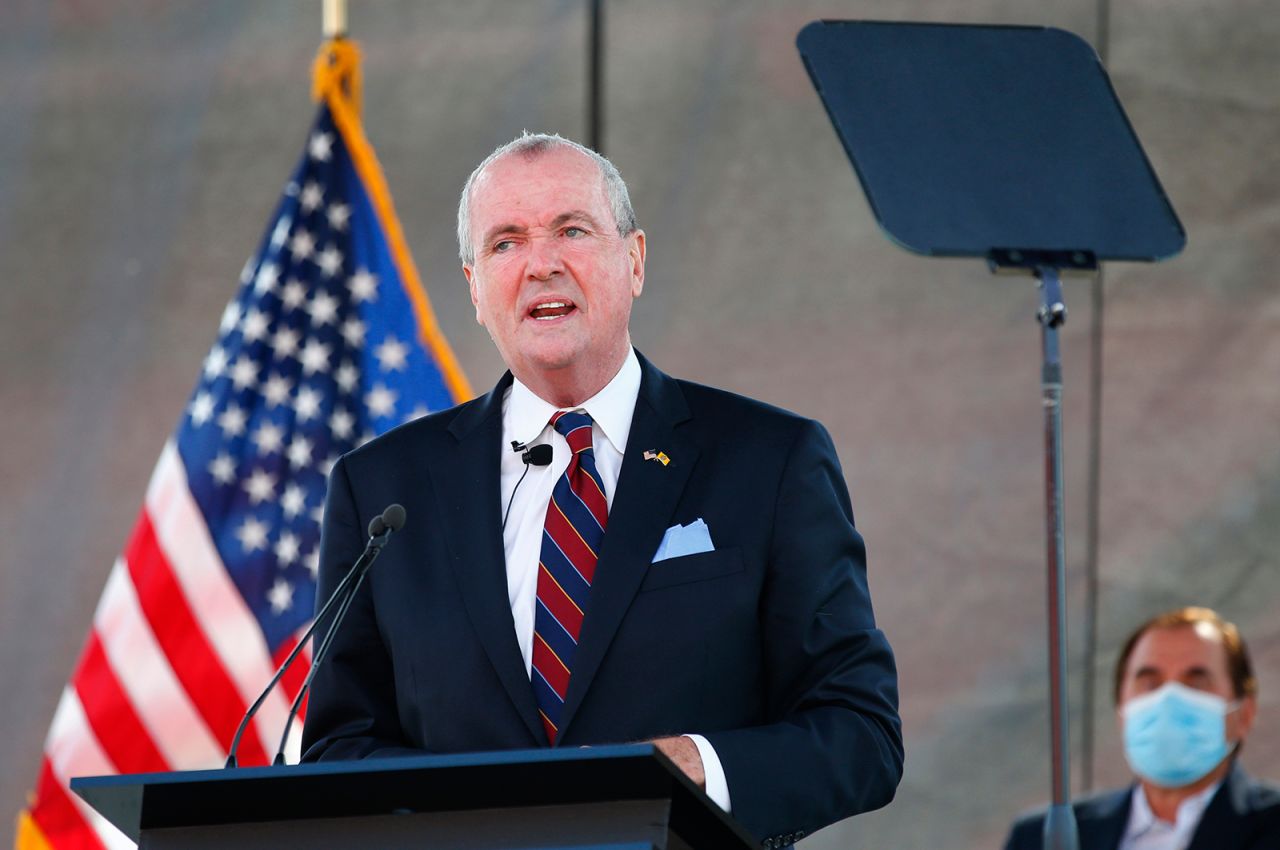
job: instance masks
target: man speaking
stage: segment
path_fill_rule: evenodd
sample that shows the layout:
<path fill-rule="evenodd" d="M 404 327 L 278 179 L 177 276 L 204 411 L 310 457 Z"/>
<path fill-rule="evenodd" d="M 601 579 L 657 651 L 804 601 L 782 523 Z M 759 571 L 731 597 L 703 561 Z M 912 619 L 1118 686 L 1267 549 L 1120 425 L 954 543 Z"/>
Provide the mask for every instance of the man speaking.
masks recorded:
<path fill-rule="evenodd" d="M 478 322 L 487 329 L 510 371 L 484 397 L 399 427 L 340 459 L 331 473 L 323 526 L 319 596 L 325 599 L 363 549 L 367 522 L 391 502 L 404 504 L 409 522 L 371 571 L 314 680 L 304 735 L 304 760 L 651 741 L 767 846 L 784 846 L 829 823 L 889 803 L 901 775 L 903 756 L 893 655 L 873 616 L 860 537 L 831 439 L 819 424 L 749 399 L 668 377 L 633 350 L 628 329 L 632 301 L 643 291 L 646 244 L 619 173 L 604 157 L 558 136 L 524 135 L 494 152 L 470 175 L 457 215 L 460 251 Z"/>

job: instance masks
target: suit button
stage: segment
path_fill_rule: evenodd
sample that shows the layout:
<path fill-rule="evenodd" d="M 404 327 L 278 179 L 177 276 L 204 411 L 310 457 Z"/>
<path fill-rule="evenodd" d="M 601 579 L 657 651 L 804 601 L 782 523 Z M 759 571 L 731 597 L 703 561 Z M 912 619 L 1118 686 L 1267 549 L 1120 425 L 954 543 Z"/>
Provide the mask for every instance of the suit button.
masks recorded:
<path fill-rule="evenodd" d="M 806 836 L 806 832 L 804 830 L 800 830 L 795 833 L 794 840 L 798 841 L 802 839 Z"/>
<path fill-rule="evenodd" d="M 782 845 L 785 846 L 789 845 L 794 844 L 795 838 L 794 834 L 790 833 L 782 837 Z"/>
<path fill-rule="evenodd" d="M 771 837 L 766 839 L 762 842 L 762 846 L 767 850 L 772 850 L 776 847 L 775 840 Z"/>

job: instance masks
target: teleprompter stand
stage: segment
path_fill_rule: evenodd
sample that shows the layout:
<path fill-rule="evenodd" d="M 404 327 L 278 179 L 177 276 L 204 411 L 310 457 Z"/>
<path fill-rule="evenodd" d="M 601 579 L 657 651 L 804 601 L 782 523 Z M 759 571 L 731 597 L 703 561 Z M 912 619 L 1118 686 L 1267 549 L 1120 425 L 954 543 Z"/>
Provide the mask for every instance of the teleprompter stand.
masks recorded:
<path fill-rule="evenodd" d="M 757 846 L 745 832 L 702 793 L 651 744 L 574 749 L 549 749 L 395 758 L 311 764 L 72 779 L 71 788 L 144 850 L 212 850 L 216 848 L 331 848 L 376 847 L 380 850 L 429 847 L 438 850 L 743 850 Z"/>
<path fill-rule="evenodd" d="M 1096 271 L 1101 260 L 1155 261 L 1176 255 L 1186 243 L 1184 232 L 1145 155 L 1095 51 L 1076 35 L 1053 28 L 840 21 L 817 21 L 806 26 L 796 39 L 800 54 L 857 173 L 877 221 L 892 241 L 912 252 L 930 256 L 984 258 L 994 271 L 1031 274 L 1039 281 L 1045 449 L 1052 802 L 1045 825 L 1045 850 L 1076 850 L 1078 843 L 1070 796 L 1067 701 L 1061 409 L 1062 377 L 1058 333 L 1067 316 L 1060 273 Z"/>

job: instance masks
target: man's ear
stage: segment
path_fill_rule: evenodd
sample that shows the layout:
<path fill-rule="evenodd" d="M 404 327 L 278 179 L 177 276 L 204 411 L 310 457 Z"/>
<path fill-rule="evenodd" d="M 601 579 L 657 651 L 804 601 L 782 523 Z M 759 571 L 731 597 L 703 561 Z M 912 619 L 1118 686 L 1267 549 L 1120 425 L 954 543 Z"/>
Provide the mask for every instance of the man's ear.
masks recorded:
<path fill-rule="evenodd" d="M 468 283 L 471 300 L 476 310 L 476 320 L 479 325 L 484 326 L 484 322 L 481 314 L 477 290 L 477 284 L 473 266 L 464 263 L 461 268 Z"/>
<path fill-rule="evenodd" d="M 1249 695 L 1241 698 L 1237 713 L 1235 727 L 1236 739 L 1241 742 L 1246 738 L 1251 730 L 1256 718 L 1257 708 L 1257 700 L 1255 695 Z"/>
<path fill-rule="evenodd" d="M 636 229 L 629 237 L 630 242 L 628 252 L 632 282 L 631 286 L 633 298 L 638 298 L 643 290 L 645 278 L 645 268 L 646 244 L 644 230 Z"/>

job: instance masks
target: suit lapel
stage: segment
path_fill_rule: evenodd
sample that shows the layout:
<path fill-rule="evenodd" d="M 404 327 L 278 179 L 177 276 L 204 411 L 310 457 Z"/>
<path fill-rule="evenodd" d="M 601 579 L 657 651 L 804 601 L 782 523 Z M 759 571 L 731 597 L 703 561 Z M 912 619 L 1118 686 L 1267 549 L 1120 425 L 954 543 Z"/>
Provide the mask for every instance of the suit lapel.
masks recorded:
<path fill-rule="evenodd" d="M 546 741 L 529 680 L 516 638 L 508 597 L 500 508 L 500 450 L 502 422 L 501 409 L 503 393 L 512 380 L 508 373 L 489 395 L 460 412 L 448 429 L 457 441 L 455 448 L 432 460 L 432 475 L 443 518 L 438 531 L 446 538 L 452 557 L 452 565 L 467 613 L 498 677 L 536 740 Z"/>
<path fill-rule="evenodd" d="M 1193 835 L 1187 850 L 1216 850 L 1228 847 L 1246 847 L 1246 816 L 1249 810 L 1247 795 L 1248 781 L 1237 764 L 1233 763 L 1223 783 L 1208 804 Z"/>
<path fill-rule="evenodd" d="M 1090 801 L 1083 807 L 1077 809 L 1077 825 L 1080 847 L 1102 850 L 1114 850 L 1118 848 L 1128 821 L 1133 788 L 1108 794 Z"/>
<path fill-rule="evenodd" d="M 699 454 L 695 445 L 677 432 L 673 426 L 689 418 L 688 408 L 677 384 L 641 357 L 642 379 L 626 450 L 596 570 L 562 716 L 559 740 L 563 739 L 618 628 L 641 583 L 671 518 Z M 661 450 L 671 458 L 668 465 L 643 459 L 645 450 Z"/>

